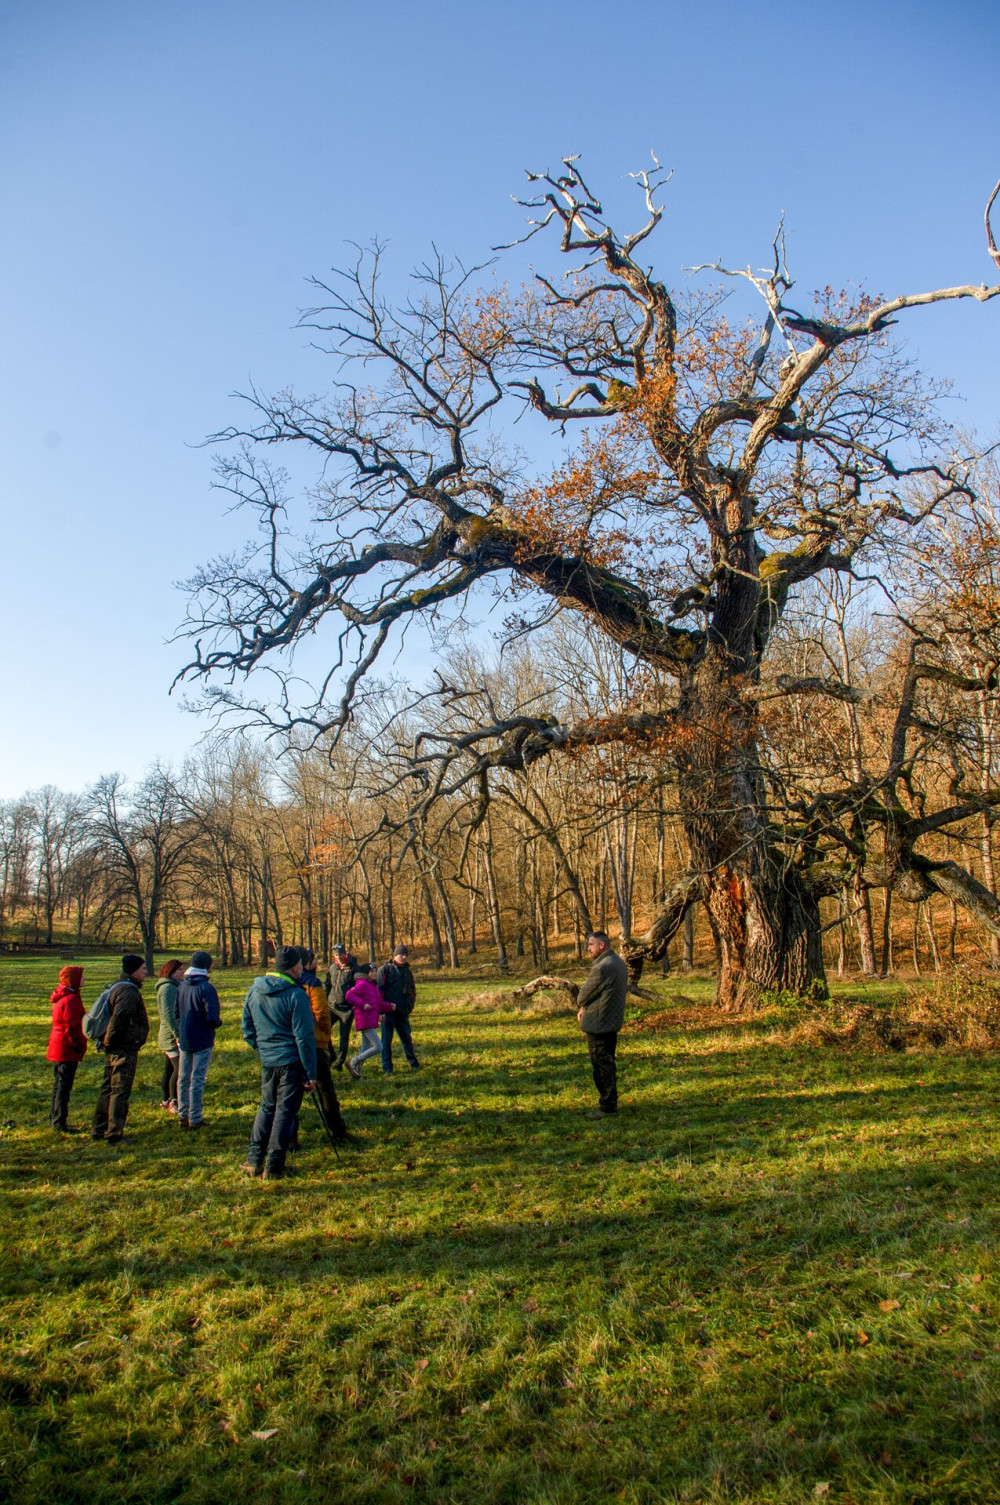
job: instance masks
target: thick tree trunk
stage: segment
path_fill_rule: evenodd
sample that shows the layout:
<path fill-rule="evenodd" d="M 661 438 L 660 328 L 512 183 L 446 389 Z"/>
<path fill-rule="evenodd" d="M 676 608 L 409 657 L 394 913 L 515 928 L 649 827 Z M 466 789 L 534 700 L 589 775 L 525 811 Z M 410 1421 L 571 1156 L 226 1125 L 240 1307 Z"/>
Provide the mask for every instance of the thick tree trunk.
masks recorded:
<path fill-rule="evenodd" d="M 763 993 L 778 991 L 827 996 L 818 901 L 776 845 L 769 824 L 752 705 L 739 694 L 739 679 L 729 662 L 712 661 L 692 677 L 682 696 L 683 719 L 677 757 L 682 816 L 689 844 L 691 873 L 701 875 L 700 896 L 705 906 L 718 957 L 716 1003 L 731 1012 L 754 1007 Z"/>
<path fill-rule="evenodd" d="M 818 906 L 791 871 L 744 861 L 725 864 L 710 874 L 705 884 L 704 901 L 720 961 L 715 1000 L 724 1011 L 752 1008 L 763 993 L 785 990 L 799 994 L 827 994 Z M 743 858 L 759 855 L 748 851 Z"/>

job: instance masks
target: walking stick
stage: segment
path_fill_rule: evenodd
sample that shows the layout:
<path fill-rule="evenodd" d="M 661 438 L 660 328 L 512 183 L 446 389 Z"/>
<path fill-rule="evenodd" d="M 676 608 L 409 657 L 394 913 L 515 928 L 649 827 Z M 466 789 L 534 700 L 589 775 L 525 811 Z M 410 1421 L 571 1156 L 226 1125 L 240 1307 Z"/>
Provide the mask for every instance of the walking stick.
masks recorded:
<path fill-rule="evenodd" d="M 336 1158 L 340 1159 L 339 1150 L 324 1110 L 320 1103 L 318 1092 L 315 1088 L 308 1095 L 313 1101 L 329 1142 L 334 1151 Z"/>

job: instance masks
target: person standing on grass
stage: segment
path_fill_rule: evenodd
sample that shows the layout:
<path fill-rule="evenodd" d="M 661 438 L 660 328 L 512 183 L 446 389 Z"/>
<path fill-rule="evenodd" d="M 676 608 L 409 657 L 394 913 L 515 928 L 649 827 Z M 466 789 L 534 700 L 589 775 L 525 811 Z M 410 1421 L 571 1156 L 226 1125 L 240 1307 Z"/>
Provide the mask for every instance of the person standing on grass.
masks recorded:
<path fill-rule="evenodd" d="M 68 1126 L 68 1110 L 70 1097 L 78 1065 L 85 1055 L 88 1041 L 83 1029 L 84 1008 L 81 996 L 83 969 L 77 965 L 61 968 L 57 988 L 51 993 L 52 1023 L 46 1058 L 55 1065 L 50 1117 L 51 1126 L 54 1131 L 67 1134 L 77 1134 L 79 1130 Z"/>
<path fill-rule="evenodd" d="M 160 1106 L 173 1114 L 178 1113 L 178 1068 L 179 1062 L 177 993 L 179 980 L 184 968 L 181 959 L 173 959 L 163 964 L 159 972 L 156 990 L 159 1025 L 157 1046 L 164 1056 L 164 1063 Z"/>
<path fill-rule="evenodd" d="M 179 1057 L 178 1078 L 178 1115 L 180 1128 L 195 1130 L 202 1128 L 204 1087 L 214 1047 L 216 1031 L 222 1019 L 217 992 L 208 977 L 213 963 L 211 955 L 203 950 L 192 953 L 191 963 L 179 984 L 177 997 Z"/>
<path fill-rule="evenodd" d="M 413 1045 L 410 1021 L 416 998 L 415 980 L 409 964 L 408 951 L 406 945 L 397 945 L 393 953 L 393 957 L 380 968 L 375 981 L 383 998 L 394 1005 L 394 1010 L 386 1015 L 382 1025 L 381 1048 L 381 1061 L 383 1072 L 390 1075 L 393 1071 L 392 1042 L 394 1032 L 398 1034 L 403 1051 L 412 1070 L 421 1069 Z"/>
<path fill-rule="evenodd" d="M 315 954 L 310 948 L 299 948 L 304 967 L 298 981 L 308 997 L 313 1018 L 317 1057 L 316 1080 L 316 1095 L 323 1115 L 336 1142 L 347 1143 L 351 1137 L 344 1122 L 332 1078 L 330 1061 L 332 1025 L 330 1007 L 325 989 L 314 970 Z"/>
<path fill-rule="evenodd" d="M 579 1023 L 586 1036 L 595 1085 L 599 1095 L 599 1106 L 587 1116 L 599 1120 L 614 1115 L 618 1112 L 616 1063 L 617 1036 L 623 1025 L 629 973 L 625 961 L 611 950 L 609 936 L 601 930 L 588 935 L 587 948 L 593 964 L 577 996 Z"/>
<path fill-rule="evenodd" d="M 105 1054 L 105 1070 L 92 1123 L 92 1138 L 110 1144 L 120 1143 L 123 1137 L 140 1050 L 148 1038 L 149 1022 L 141 990 L 147 971 L 143 957 L 127 952 L 122 958 L 122 975 L 112 988 L 108 998 L 109 1019 L 101 1047 Z"/>
<path fill-rule="evenodd" d="M 242 1036 L 259 1055 L 262 1073 L 261 1101 L 252 1129 L 247 1158 L 240 1167 L 245 1173 L 275 1181 L 289 1174 L 285 1164 L 304 1090 L 314 1090 L 316 1083 L 316 1046 L 313 1019 L 307 994 L 299 984 L 303 968 L 297 947 L 283 946 L 277 949 L 274 971 L 255 979 L 248 990 L 242 1016 Z"/>
<path fill-rule="evenodd" d="M 357 958 L 347 950 L 343 943 L 337 943 L 333 949 L 333 966 L 326 974 L 325 985 L 332 1017 L 336 1019 L 338 1027 L 338 1050 L 332 1064 L 337 1071 L 342 1069 L 349 1053 L 351 1032 L 353 1024 L 353 1007 L 346 1002 L 346 993 L 355 981 L 358 965 Z"/>
<path fill-rule="evenodd" d="M 355 982 L 346 995 L 354 1010 L 354 1023 L 362 1038 L 362 1049 L 347 1062 L 347 1069 L 355 1079 L 360 1079 L 362 1062 L 381 1051 L 378 1029 L 380 1015 L 389 1015 L 395 1011 L 396 1005 L 386 1000 L 371 977 L 373 969 L 370 963 L 366 962 L 358 966 L 358 975 Z"/>

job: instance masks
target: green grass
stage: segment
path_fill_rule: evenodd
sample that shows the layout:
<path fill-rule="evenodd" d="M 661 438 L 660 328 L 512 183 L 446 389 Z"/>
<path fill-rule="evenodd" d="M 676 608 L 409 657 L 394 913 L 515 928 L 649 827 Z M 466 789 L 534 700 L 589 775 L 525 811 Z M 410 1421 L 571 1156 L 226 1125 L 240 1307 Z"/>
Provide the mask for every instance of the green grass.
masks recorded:
<path fill-rule="evenodd" d="M 996 1170 L 998 1060 L 947 1053 L 866 1056 L 770 1045 L 762 1028 L 626 1029 L 620 1048 L 623 1111 L 617 1122 L 586 1123 L 594 1095 L 575 1022 L 461 1009 L 447 983 L 423 985 L 414 1024 L 426 1071 L 344 1085 L 347 1118 L 365 1134 L 366 1153 L 334 1161 L 305 1105 L 298 1179 L 269 1186 L 239 1177 L 259 1080 L 254 1057 L 239 1042 L 238 1007 L 249 973 L 222 974 L 225 1028 L 209 1075 L 204 1133 L 186 1137 L 158 1106 L 159 1057 L 152 1043 L 142 1054 L 127 1142 L 119 1148 L 53 1136 L 46 1123 L 51 1069 L 44 1060 L 52 964 L 6 957 L 0 963 L 2 1250 L 0 1356 L 0 1496 L 28 1502 L 459 1502 L 722 1501 L 979 1502 L 999 1500 Z M 89 1122 L 100 1063 L 89 1055 L 79 1073 L 71 1118 Z M 655 987 L 707 999 L 708 984 L 683 980 Z M 90 1000 L 111 964 L 90 962 L 84 992 Z"/>

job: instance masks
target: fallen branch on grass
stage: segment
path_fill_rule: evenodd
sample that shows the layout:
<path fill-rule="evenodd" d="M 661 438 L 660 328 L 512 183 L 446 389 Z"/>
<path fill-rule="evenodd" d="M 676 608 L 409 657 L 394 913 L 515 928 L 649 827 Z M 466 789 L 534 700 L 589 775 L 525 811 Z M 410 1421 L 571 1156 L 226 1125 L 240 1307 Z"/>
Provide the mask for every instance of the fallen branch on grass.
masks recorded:
<path fill-rule="evenodd" d="M 556 992 L 563 990 L 569 995 L 569 999 L 575 1006 L 580 989 L 580 985 L 567 979 L 550 976 L 539 976 L 511 993 L 511 1000 L 525 1001 L 535 995 L 538 991 Z"/>

